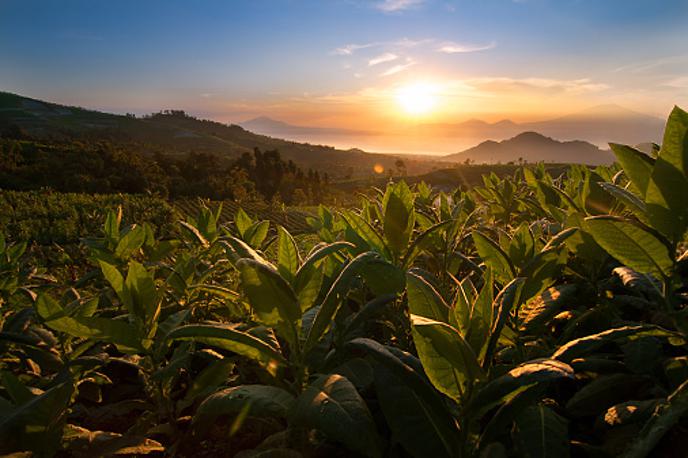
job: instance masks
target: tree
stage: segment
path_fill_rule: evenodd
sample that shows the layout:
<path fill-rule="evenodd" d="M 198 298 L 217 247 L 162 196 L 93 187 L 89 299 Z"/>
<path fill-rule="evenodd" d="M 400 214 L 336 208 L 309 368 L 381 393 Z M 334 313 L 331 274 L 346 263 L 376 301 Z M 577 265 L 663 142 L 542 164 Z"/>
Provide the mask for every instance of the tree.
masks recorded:
<path fill-rule="evenodd" d="M 405 162 L 401 159 L 397 159 L 395 162 L 395 166 L 397 170 L 398 175 L 401 176 L 407 176 L 407 168 Z"/>

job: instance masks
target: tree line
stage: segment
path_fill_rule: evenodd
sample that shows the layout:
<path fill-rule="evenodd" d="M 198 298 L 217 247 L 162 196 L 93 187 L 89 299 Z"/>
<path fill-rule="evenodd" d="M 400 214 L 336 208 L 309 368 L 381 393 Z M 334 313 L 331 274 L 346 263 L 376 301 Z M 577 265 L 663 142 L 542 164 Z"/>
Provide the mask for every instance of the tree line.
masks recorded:
<path fill-rule="evenodd" d="M 258 147 L 251 153 L 245 152 L 237 158 L 227 159 L 210 153 L 193 152 L 170 154 L 158 149 L 150 153 L 150 146 L 132 142 L 120 145 L 106 140 L 92 141 L 86 140 L 40 141 L 24 136 L 20 138 L 0 138 L 0 189 L 29 190 L 48 188 L 61 192 L 154 194 L 166 198 L 199 197 L 222 200 L 281 202 L 288 204 L 315 204 L 325 201 L 329 193 L 329 176 L 310 169 L 304 170 L 292 161 L 283 159 L 278 150 L 261 151 Z"/>

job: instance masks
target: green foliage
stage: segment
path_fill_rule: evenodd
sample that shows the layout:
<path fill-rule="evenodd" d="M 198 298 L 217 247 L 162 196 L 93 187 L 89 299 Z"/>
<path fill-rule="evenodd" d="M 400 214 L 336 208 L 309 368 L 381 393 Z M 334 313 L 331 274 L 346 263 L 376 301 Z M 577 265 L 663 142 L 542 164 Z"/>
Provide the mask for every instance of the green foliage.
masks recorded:
<path fill-rule="evenodd" d="M 325 456 L 336 453 L 375 457 L 586 456 L 661 456 L 682 446 L 688 422 L 688 299 L 685 209 L 678 207 L 686 179 L 686 114 L 676 108 L 668 123 L 664 143 L 655 160 L 627 146 L 612 145 L 620 164 L 596 169 L 571 167 L 555 178 L 541 165 L 520 169 L 511 177 L 485 176 L 481 187 L 448 193 L 400 181 L 371 192 L 358 208 L 314 210 L 300 230 L 249 208 L 249 213 L 230 203 L 212 208 L 200 202 L 160 240 L 160 228 L 149 220 L 128 222 L 127 205 L 108 207 L 81 248 L 87 254 L 72 277 L 47 275 L 50 270 L 33 268 L 20 233 L 0 236 L 0 452 L 54 456 L 162 453 L 166 455 Z"/>

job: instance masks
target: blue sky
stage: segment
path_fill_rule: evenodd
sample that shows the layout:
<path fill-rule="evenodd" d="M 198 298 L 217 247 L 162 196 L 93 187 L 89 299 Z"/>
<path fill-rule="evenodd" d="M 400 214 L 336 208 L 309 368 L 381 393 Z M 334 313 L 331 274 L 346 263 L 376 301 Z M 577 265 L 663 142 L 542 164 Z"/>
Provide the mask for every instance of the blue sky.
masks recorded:
<path fill-rule="evenodd" d="M 401 88 L 421 82 L 432 88 L 437 106 L 433 117 L 444 120 L 460 120 L 468 117 L 534 119 L 573 111 L 597 104 L 617 103 L 639 111 L 664 116 L 673 104 L 688 105 L 688 39 L 684 36 L 688 17 L 688 0 L 479 0 L 254 0 L 202 1 L 0 0 L 0 89 L 33 97 L 112 111 L 145 113 L 163 108 L 183 108 L 200 115 L 233 122 L 263 113 L 298 123 L 342 125 L 400 120 L 394 94 Z"/>

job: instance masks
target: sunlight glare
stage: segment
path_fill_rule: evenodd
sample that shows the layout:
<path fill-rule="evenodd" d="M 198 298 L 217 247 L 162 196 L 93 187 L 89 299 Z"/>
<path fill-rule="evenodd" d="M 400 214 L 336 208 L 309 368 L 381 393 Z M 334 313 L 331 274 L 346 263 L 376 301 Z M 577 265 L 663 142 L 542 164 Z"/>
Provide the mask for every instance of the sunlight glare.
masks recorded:
<path fill-rule="evenodd" d="M 421 83 L 419 82 L 406 85 L 399 88 L 396 92 L 396 100 L 399 106 L 409 115 L 416 116 L 420 116 L 428 114 L 434 109 L 437 103 L 437 89 L 434 85 L 427 83 Z"/>

